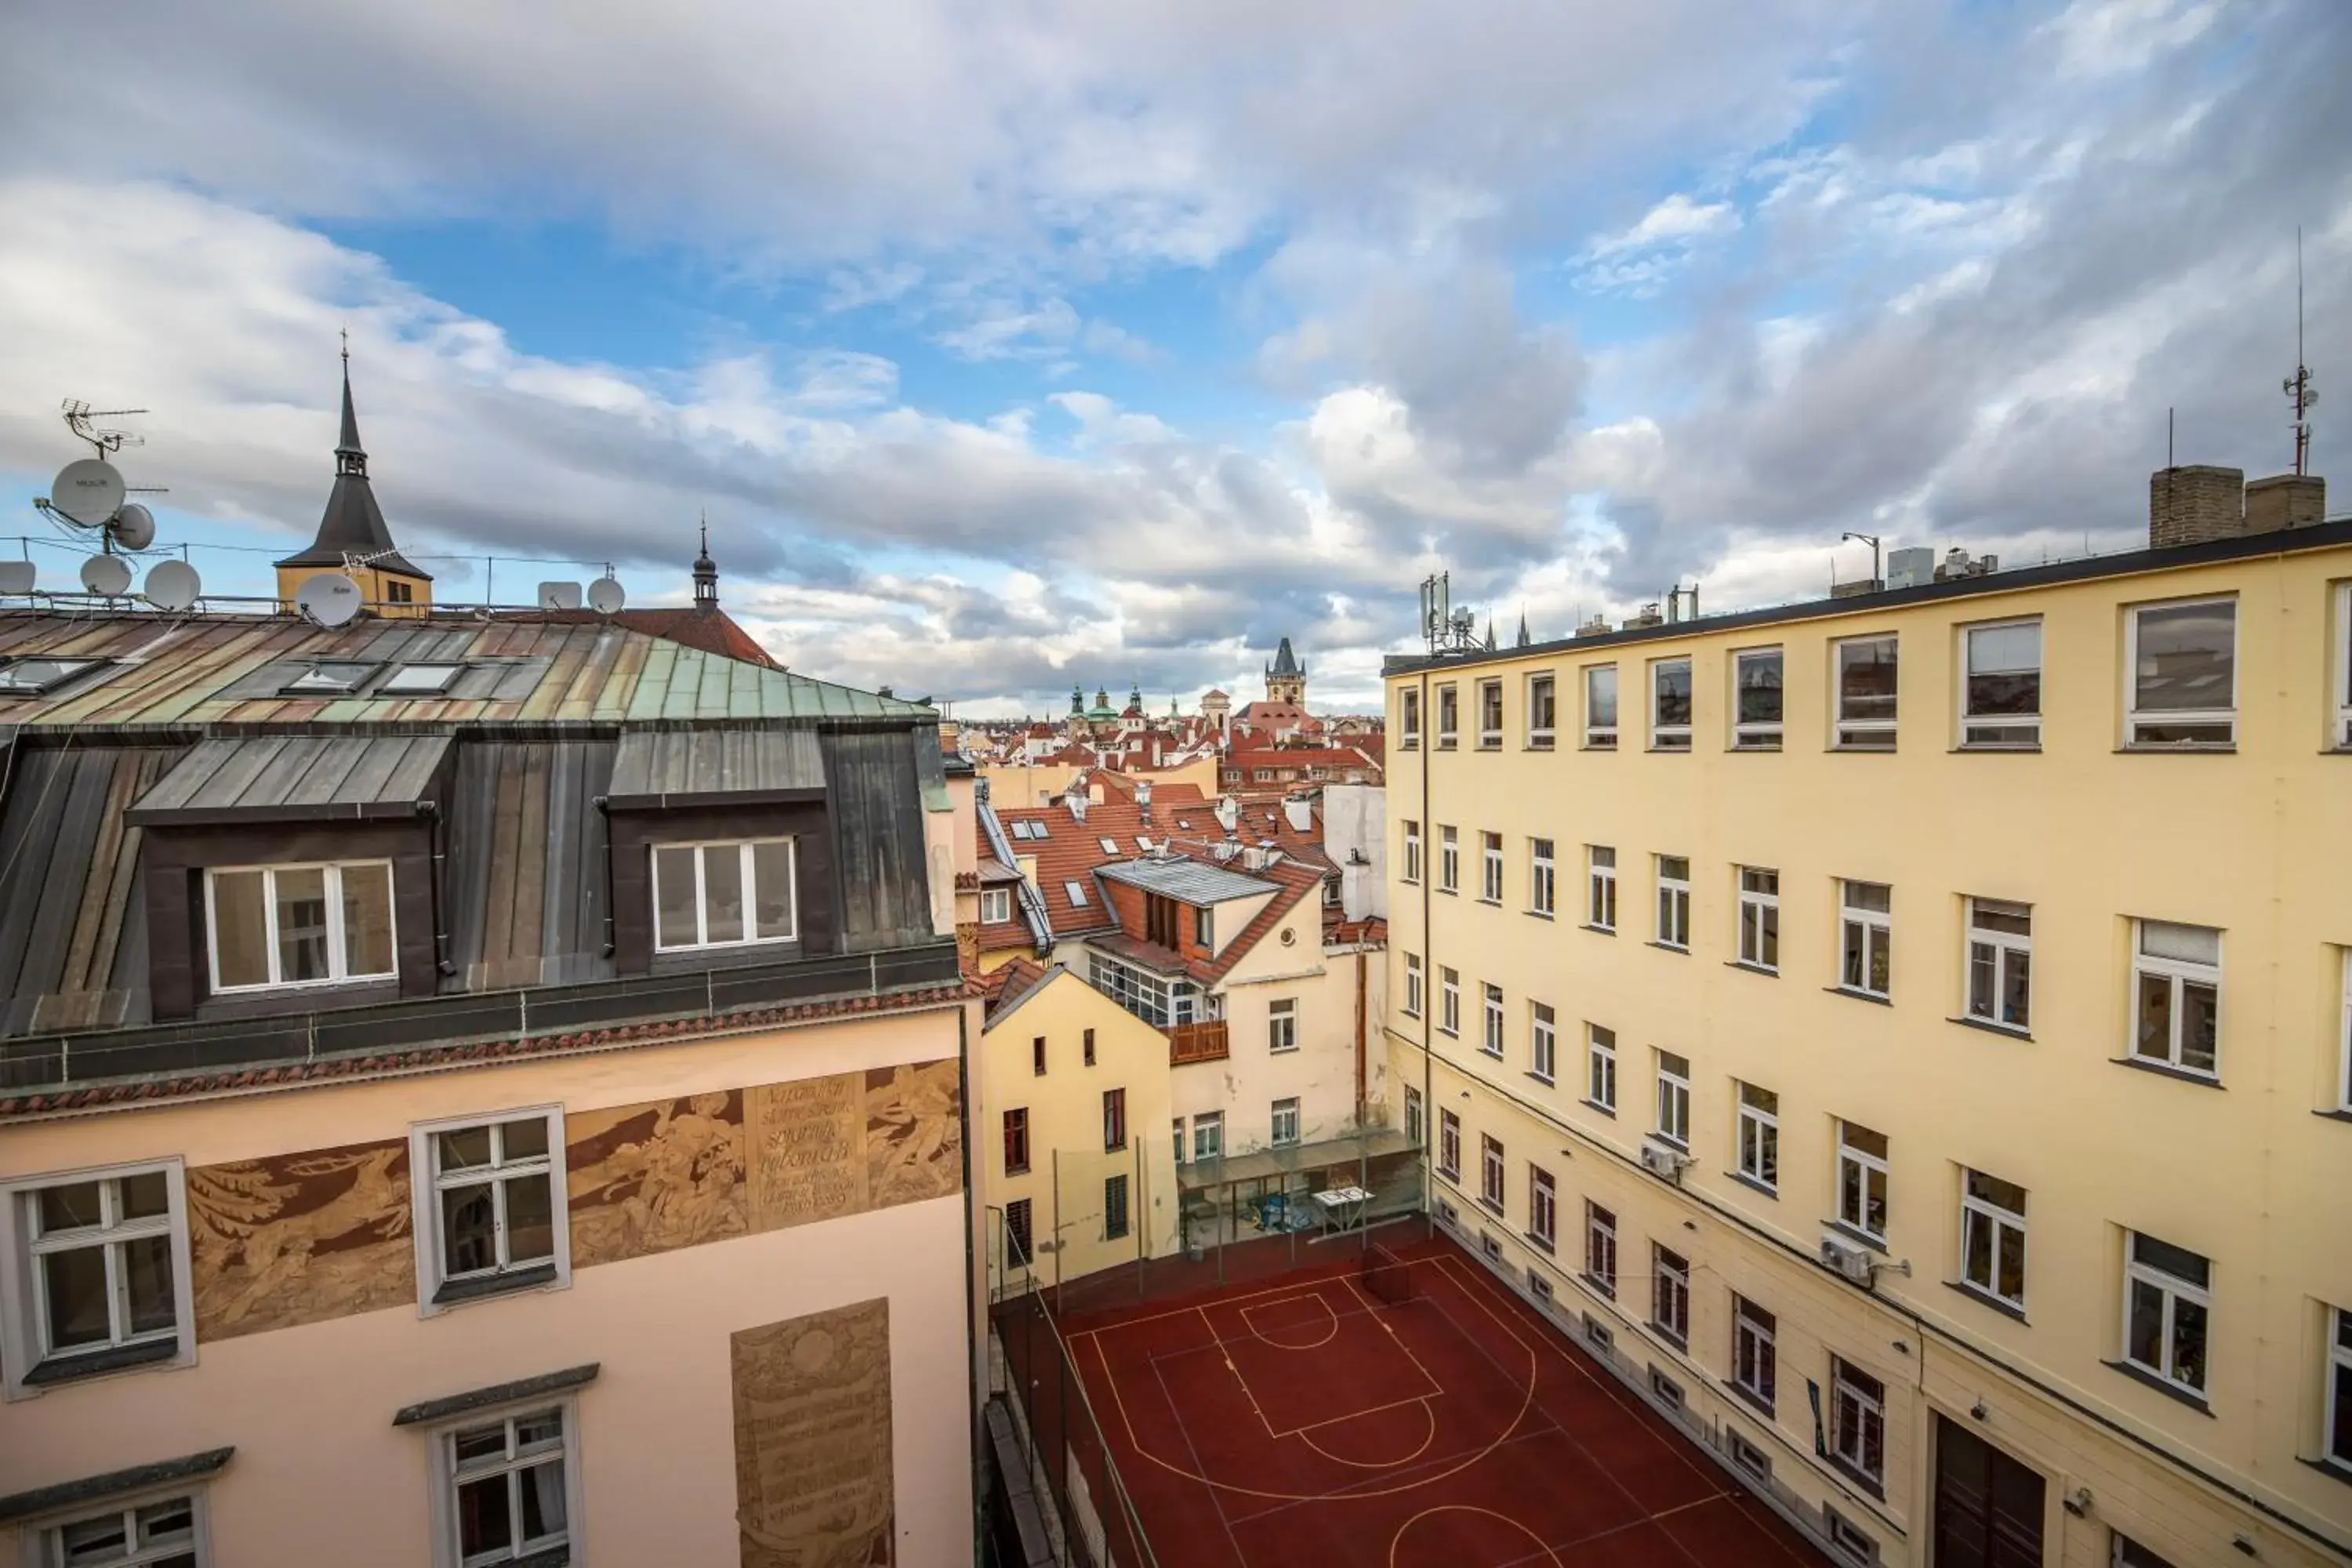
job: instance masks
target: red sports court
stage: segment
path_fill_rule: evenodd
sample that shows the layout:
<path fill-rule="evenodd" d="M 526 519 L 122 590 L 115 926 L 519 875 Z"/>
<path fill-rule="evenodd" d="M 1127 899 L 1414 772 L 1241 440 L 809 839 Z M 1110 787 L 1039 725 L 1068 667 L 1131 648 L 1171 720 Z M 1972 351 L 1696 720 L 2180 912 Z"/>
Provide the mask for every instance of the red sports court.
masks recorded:
<path fill-rule="evenodd" d="M 1063 1328 L 1092 1411 L 1160 1568 L 1811 1568 L 1826 1559 L 1452 1243 L 1418 1242 L 1366 1268 L 1355 1254 L 1269 1280 L 1066 1318 Z"/>

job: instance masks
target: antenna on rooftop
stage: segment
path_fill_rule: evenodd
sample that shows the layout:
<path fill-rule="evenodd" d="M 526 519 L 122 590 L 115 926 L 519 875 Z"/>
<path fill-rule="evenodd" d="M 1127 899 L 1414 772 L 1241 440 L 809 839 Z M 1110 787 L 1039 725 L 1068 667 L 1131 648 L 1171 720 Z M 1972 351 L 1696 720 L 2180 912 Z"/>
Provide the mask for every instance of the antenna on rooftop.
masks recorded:
<path fill-rule="evenodd" d="M 2283 383 L 2283 390 L 2294 405 L 2294 474 L 2304 477 L 2308 471 L 2311 426 L 2307 416 L 2309 408 L 2318 401 L 2310 372 L 2305 361 L 2305 294 L 2302 249 L 2302 231 L 2299 226 L 2296 232 L 2297 363 L 2294 374 Z"/>
<path fill-rule="evenodd" d="M 1454 609 L 1450 600 L 1450 572 L 1430 575 L 1421 586 L 1421 615 L 1423 634 L 1430 653 L 1465 650 L 1479 646 L 1473 612 L 1466 608 Z"/>

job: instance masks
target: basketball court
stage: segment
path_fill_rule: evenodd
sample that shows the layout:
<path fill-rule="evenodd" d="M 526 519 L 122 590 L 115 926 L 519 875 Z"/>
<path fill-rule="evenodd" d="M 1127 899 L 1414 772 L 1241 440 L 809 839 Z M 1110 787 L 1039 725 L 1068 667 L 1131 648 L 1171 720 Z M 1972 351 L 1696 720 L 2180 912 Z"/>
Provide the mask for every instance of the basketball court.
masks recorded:
<path fill-rule="evenodd" d="M 1067 1343 L 1092 1410 L 1160 1568 L 1812 1568 L 1825 1561 L 1788 1526 L 1456 1247 L 1441 1240 L 1416 1244 L 1365 1268 L 1356 1253 L 1269 1281 L 1065 1319 Z"/>

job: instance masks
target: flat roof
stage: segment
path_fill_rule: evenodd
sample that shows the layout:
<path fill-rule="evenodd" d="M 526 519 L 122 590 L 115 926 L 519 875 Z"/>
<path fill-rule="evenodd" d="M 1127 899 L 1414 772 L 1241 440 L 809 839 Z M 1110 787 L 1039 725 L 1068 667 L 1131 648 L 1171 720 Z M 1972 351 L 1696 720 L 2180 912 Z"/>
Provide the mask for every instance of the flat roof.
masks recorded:
<path fill-rule="evenodd" d="M 1100 876 L 1194 904 L 1209 904 L 1280 891 L 1280 885 L 1197 860 L 1172 858 L 1124 861 L 1098 867 Z"/>

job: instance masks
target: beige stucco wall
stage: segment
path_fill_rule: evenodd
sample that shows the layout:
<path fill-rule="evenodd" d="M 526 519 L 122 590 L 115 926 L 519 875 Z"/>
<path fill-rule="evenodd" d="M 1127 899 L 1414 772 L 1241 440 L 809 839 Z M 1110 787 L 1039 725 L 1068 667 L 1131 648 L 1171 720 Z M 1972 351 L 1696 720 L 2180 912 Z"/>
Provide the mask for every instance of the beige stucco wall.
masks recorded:
<path fill-rule="evenodd" d="M 222 1564 L 333 1562 L 411 1568 L 430 1562 L 426 1438 L 391 1421 L 408 1404 L 597 1361 L 603 1373 L 579 1394 L 585 1512 L 578 1562 L 721 1567 L 739 1562 L 729 1335 L 737 1331 L 880 1296 L 889 1300 L 898 1561 L 914 1565 L 970 1563 L 971 1510 L 962 1194 L 576 1269 L 569 1287 L 482 1301 L 422 1320 L 415 1304 L 199 1345 L 197 1364 L 71 1384 L 0 1409 L 0 1474 L 12 1492 L 231 1444 L 238 1452 L 211 1489 L 213 1549 Z M 0 1174 L 24 1174 L 176 1154 L 192 1165 L 401 1136 L 411 1121 L 558 1102 L 570 1112 L 955 1056 L 958 1010 L 948 1009 L 772 1032 L 12 1126 L 0 1140 Z"/>
<path fill-rule="evenodd" d="M 1524 1238 L 1530 1160 L 1559 1182 L 1559 1295 L 1565 1309 L 1611 1314 L 1576 1287 L 1586 1198 L 1619 1214 L 1619 1347 L 1675 1373 L 1704 1413 L 1769 1442 L 1779 1477 L 1866 1526 L 1890 1561 L 1924 1561 L 1933 1411 L 1956 1417 L 2047 1477 L 2052 1562 L 2104 1564 L 2112 1526 L 2183 1564 L 2233 1561 L 2239 1533 L 2270 1563 L 2330 1561 L 2309 1539 L 2225 1495 L 2231 1487 L 2340 1542 L 2352 1542 L 2352 1489 L 2315 1471 L 2323 1304 L 2352 1306 L 2352 1125 L 2327 1118 L 2343 1045 L 2343 953 L 2352 939 L 2352 756 L 2322 752 L 2341 633 L 2331 622 L 2352 552 L 2339 549 L 1772 626 L 1465 667 L 1461 683 L 1462 750 L 1430 753 L 1401 752 L 1389 780 L 1393 851 L 1408 820 L 1461 829 L 1464 894 L 1424 894 L 1391 879 L 1392 984 L 1407 952 L 1427 952 L 1433 1011 L 1440 965 L 1462 971 L 1465 1038 L 1456 1042 L 1392 1016 L 1398 1076 L 1419 1083 L 1423 1037 L 1438 1045 L 1430 1105 L 1465 1117 L 1461 1213 L 1503 1240 L 1513 1270 L 1545 1266 Z M 2219 592 L 2238 595 L 2239 744 L 2233 756 L 2121 752 L 2123 606 Z M 2130 919 L 2189 921 L 2224 931 L 2220 1089 L 2116 1066 L 2127 1048 Z M 2102 1365 L 2120 1353 L 2123 1236 L 2139 1228 L 2213 1260 L 2209 1415 Z M 1954 751 L 1959 624 L 2043 616 L 2043 749 L 2038 755 Z M 1891 1138 L 1890 1260 L 1912 1266 L 1866 1295 L 1809 1261 L 1833 1205 L 1834 1123 L 1843 1116 Z M 1890 1392 L 1887 1500 L 1875 1509 L 1815 1464 L 1802 1379 L 1824 1380 L 1832 1350 L 1882 1376 Z M 1961 1026 L 1965 896 L 2033 905 L 2034 1012 L 2031 1041 Z M 1945 1287 L 1958 1272 L 1960 1171 L 1968 1166 L 2029 1190 L 2027 1310 L 2022 1322 Z M 1828 752 L 1830 638 L 1900 632 L 1900 750 L 1862 756 Z M 1838 878 L 1886 882 L 1894 888 L 1894 1005 L 1835 994 Z M 1781 1400 L 1773 1430 L 1710 1391 L 1727 1368 L 1729 1293 L 1739 1289 L 1781 1314 Z M 1785 751 L 1730 753 L 1726 704 L 1732 652 L 1776 643 L 1786 650 Z M 1654 1058 L 1664 1048 L 1693 1063 L 1692 1163 L 1678 1190 L 1632 1163 L 1654 1118 Z M 1777 1201 L 1730 1178 L 1738 1080 L 1779 1093 L 1781 1191 Z M 1650 658 L 1694 657 L 1694 752 L 1646 753 L 1641 693 Z M 1781 975 L 1732 967 L 1738 866 L 1780 871 Z M 1643 1331 L 1653 1239 L 1692 1257 L 1695 1329 L 1687 1355 Z M 1654 854 L 1691 858 L 1693 953 L 1649 945 Z M 1581 751 L 1581 668 L 1611 660 L 1620 668 L 1622 751 Z M 1617 1030 L 1621 1105 L 1614 1120 L 1582 1105 L 1585 1021 Z M 1617 849 L 1621 934 L 1581 931 L 1585 845 Z M 1522 749 L 1524 675 L 1546 668 L 1559 677 L 1559 750 Z M 1528 1076 L 1528 1003 L 1558 1008 L 1561 1060 L 1556 1087 Z M 1525 913 L 1528 838 L 1557 842 L 1559 919 Z M 1479 984 L 1505 988 L 1508 1055 L 1494 1063 L 1475 1050 Z M 1480 1134 L 1507 1145 L 1506 1214 L 1486 1216 L 1476 1203 Z M 1506 746 L 1475 751 L 1475 681 L 1503 678 Z M 1506 836 L 1506 903 L 1476 902 L 1478 831 Z M 2078 1486 L 2095 1500 L 2081 1520 L 2057 1507 Z"/>
<path fill-rule="evenodd" d="M 1223 1111 L 1225 1150 L 1228 1154 L 1265 1147 L 1271 1137 L 1272 1104 L 1278 1098 L 1300 1100 L 1300 1139 L 1307 1143 L 1341 1135 L 1353 1122 L 1355 1101 L 1358 960 L 1353 951 L 1323 952 L 1318 906 L 1311 900 L 1297 906 L 1285 923 L 1297 941 L 1284 947 L 1278 927 L 1229 973 L 1219 987 L 1228 1027 L 1229 1057 L 1221 1061 L 1187 1064 L 1176 1068 L 1171 1114 L 1189 1118 L 1202 1111 Z M 1383 1097 L 1387 1052 L 1380 1038 L 1383 955 L 1375 952 L 1366 965 L 1366 1100 L 1377 1106 Z M 1269 1050 L 1271 1004 L 1286 998 L 1296 1003 L 1298 1048 L 1279 1054 Z"/>

